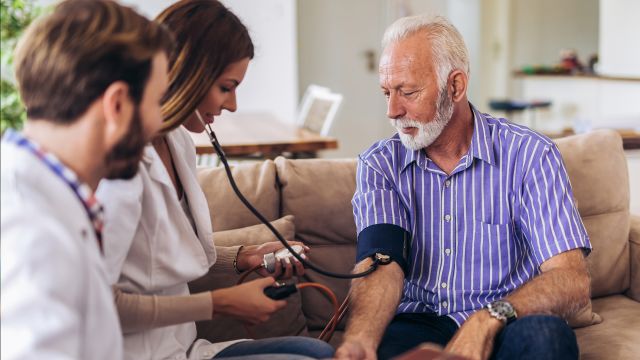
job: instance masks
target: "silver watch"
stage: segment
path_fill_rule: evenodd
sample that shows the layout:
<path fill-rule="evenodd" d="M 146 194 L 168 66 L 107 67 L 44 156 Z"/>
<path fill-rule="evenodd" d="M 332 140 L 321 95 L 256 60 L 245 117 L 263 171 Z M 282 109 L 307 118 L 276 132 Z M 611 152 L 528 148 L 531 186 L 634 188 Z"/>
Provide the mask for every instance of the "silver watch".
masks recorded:
<path fill-rule="evenodd" d="M 485 309 L 486 308 L 491 316 L 507 324 L 511 323 L 517 319 L 517 314 L 514 308 L 508 301 L 502 300 L 497 300 L 486 305 Z"/>

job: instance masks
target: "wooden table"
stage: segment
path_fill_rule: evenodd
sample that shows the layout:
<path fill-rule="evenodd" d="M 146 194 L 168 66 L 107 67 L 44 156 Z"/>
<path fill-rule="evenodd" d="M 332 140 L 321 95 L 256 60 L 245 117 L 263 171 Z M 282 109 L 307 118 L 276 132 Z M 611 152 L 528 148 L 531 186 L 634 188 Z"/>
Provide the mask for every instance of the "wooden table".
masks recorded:
<path fill-rule="evenodd" d="M 318 134 L 278 120 L 272 115 L 265 113 L 247 113 L 241 114 L 226 113 L 216 118 L 212 127 L 226 155 L 230 157 L 243 157 L 257 155 L 261 157 L 272 159 L 284 153 L 290 153 L 294 158 L 303 154 L 313 156 L 320 150 L 335 149 L 339 146 L 336 139 Z M 214 150 L 206 133 L 197 134 L 190 133 L 196 147 L 197 154 L 213 154 Z"/>
<path fill-rule="evenodd" d="M 623 143 L 623 148 L 626 150 L 636 149 L 640 149 L 640 132 L 633 130 L 619 129 L 615 130 L 621 135 Z M 575 134 L 573 130 L 569 128 L 567 128 L 559 132 L 544 132 L 542 133 L 551 138 L 558 138 L 573 135 Z"/>

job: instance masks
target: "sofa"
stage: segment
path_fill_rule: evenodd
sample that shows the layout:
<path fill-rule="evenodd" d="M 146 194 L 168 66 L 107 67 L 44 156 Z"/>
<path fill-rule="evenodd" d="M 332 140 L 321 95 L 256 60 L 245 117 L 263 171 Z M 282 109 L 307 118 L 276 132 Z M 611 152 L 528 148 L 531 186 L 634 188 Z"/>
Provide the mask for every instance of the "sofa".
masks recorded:
<path fill-rule="evenodd" d="M 582 359 L 640 359 L 640 217 L 629 213 L 629 184 L 626 161 L 620 136 L 614 131 L 601 130 L 556 140 L 567 168 L 579 211 L 593 245 L 593 250 L 587 259 L 591 276 L 591 309 L 584 309 L 581 320 L 574 324 Z M 317 159 L 295 160 L 280 157 L 274 160 L 235 166 L 232 173 L 245 196 L 290 240 L 301 241 L 311 247 L 310 258 L 315 264 L 335 272 L 348 272 L 353 268 L 355 257 L 356 231 L 350 201 L 355 189 L 356 160 Z M 305 289 L 291 297 L 286 308 L 272 317 L 268 322 L 248 330 L 235 320 L 221 317 L 197 324 L 200 337 L 215 341 L 249 337 L 257 338 L 288 335 L 318 336 L 331 316 L 332 306 L 327 296 L 312 289 Z M 232 191 L 222 168 L 201 168 L 197 176 L 208 200 L 216 244 L 223 246 L 264 243 L 276 239 L 241 204 Z M 192 291 L 201 291 L 234 285 L 238 275 L 211 272 L 192 284 Z M 350 281 L 325 277 L 310 270 L 299 281 L 319 282 L 328 285 L 342 302 L 348 291 Z M 330 342 L 335 345 L 340 343 L 345 324 L 343 319 Z"/>

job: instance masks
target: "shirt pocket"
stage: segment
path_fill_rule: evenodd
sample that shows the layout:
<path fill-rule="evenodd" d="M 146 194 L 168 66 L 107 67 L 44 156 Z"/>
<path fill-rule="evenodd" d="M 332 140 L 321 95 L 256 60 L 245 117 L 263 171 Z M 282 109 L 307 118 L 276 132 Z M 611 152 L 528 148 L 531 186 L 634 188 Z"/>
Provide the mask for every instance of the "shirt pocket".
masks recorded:
<path fill-rule="evenodd" d="M 500 288 L 508 274 L 509 270 L 509 253 L 513 251 L 510 247 L 511 224 L 495 224 L 474 220 L 469 226 L 473 231 L 466 231 L 466 238 L 462 238 L 464 252 L 462 256 L 464 263 L 470 265 L 464 275 L 467 279 L 465 288 L 479 290 L 496 290 Z"/>

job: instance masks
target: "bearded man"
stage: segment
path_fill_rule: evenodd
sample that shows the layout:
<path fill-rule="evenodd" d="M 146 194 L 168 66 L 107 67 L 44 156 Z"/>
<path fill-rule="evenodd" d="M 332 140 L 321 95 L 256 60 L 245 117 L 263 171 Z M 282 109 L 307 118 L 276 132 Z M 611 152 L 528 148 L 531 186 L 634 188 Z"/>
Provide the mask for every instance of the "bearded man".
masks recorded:
<path fill-rule="evenodd" d="M 1 141 L 0 229 L 1 233 L 1 327 L 1 359 L 121 359 L 123 355 L 122 334 L 103 257 L 102 227 L 103 210 L 93 193 L 102 178 L 129 178 L 134 177 L 146 143 L 160 129 L 160 101 L 168 86 L 168 59 L 173 47 L 172 35 L 164 28 L 127 7 L 110 0 L 91 1 L 67 0 L 58 3 L 50 13 L 34 22 L 24 34 L 15 52 L 15 76 L 28 117 L 22 132 L 6 130 Z"/>
<path fill-rule="evenodd" d="M 375 143 L 359 157 L 356 192 L 352 201 L 358 233 L 357 272 L 369 268 L 375 253 L 390 255 L 393 261 L 365 278 L 356 280 L 352 284 L 352 311 L 343 342 L 336 353 L 337 359 L 360 359 L 391 358 L 424 342 L 436 343 L 446 347 L 445 351 L 475 359 L 499 358 L 578 359 L 576 337 L 565 321 L 589 303 L 590 280 L 584 258 L 592 246 L 576 209 L 569 180 L 560 153 L 551 140 L 529 129 L 478 111 L 467 99 L 469 72 L 468 54 L 461 34 L 443 17 L 416 16 L 397 20 L 385 33 L 379 70 L 381 87 L 388 104 L 387 115 L 399 134 Z"/>

